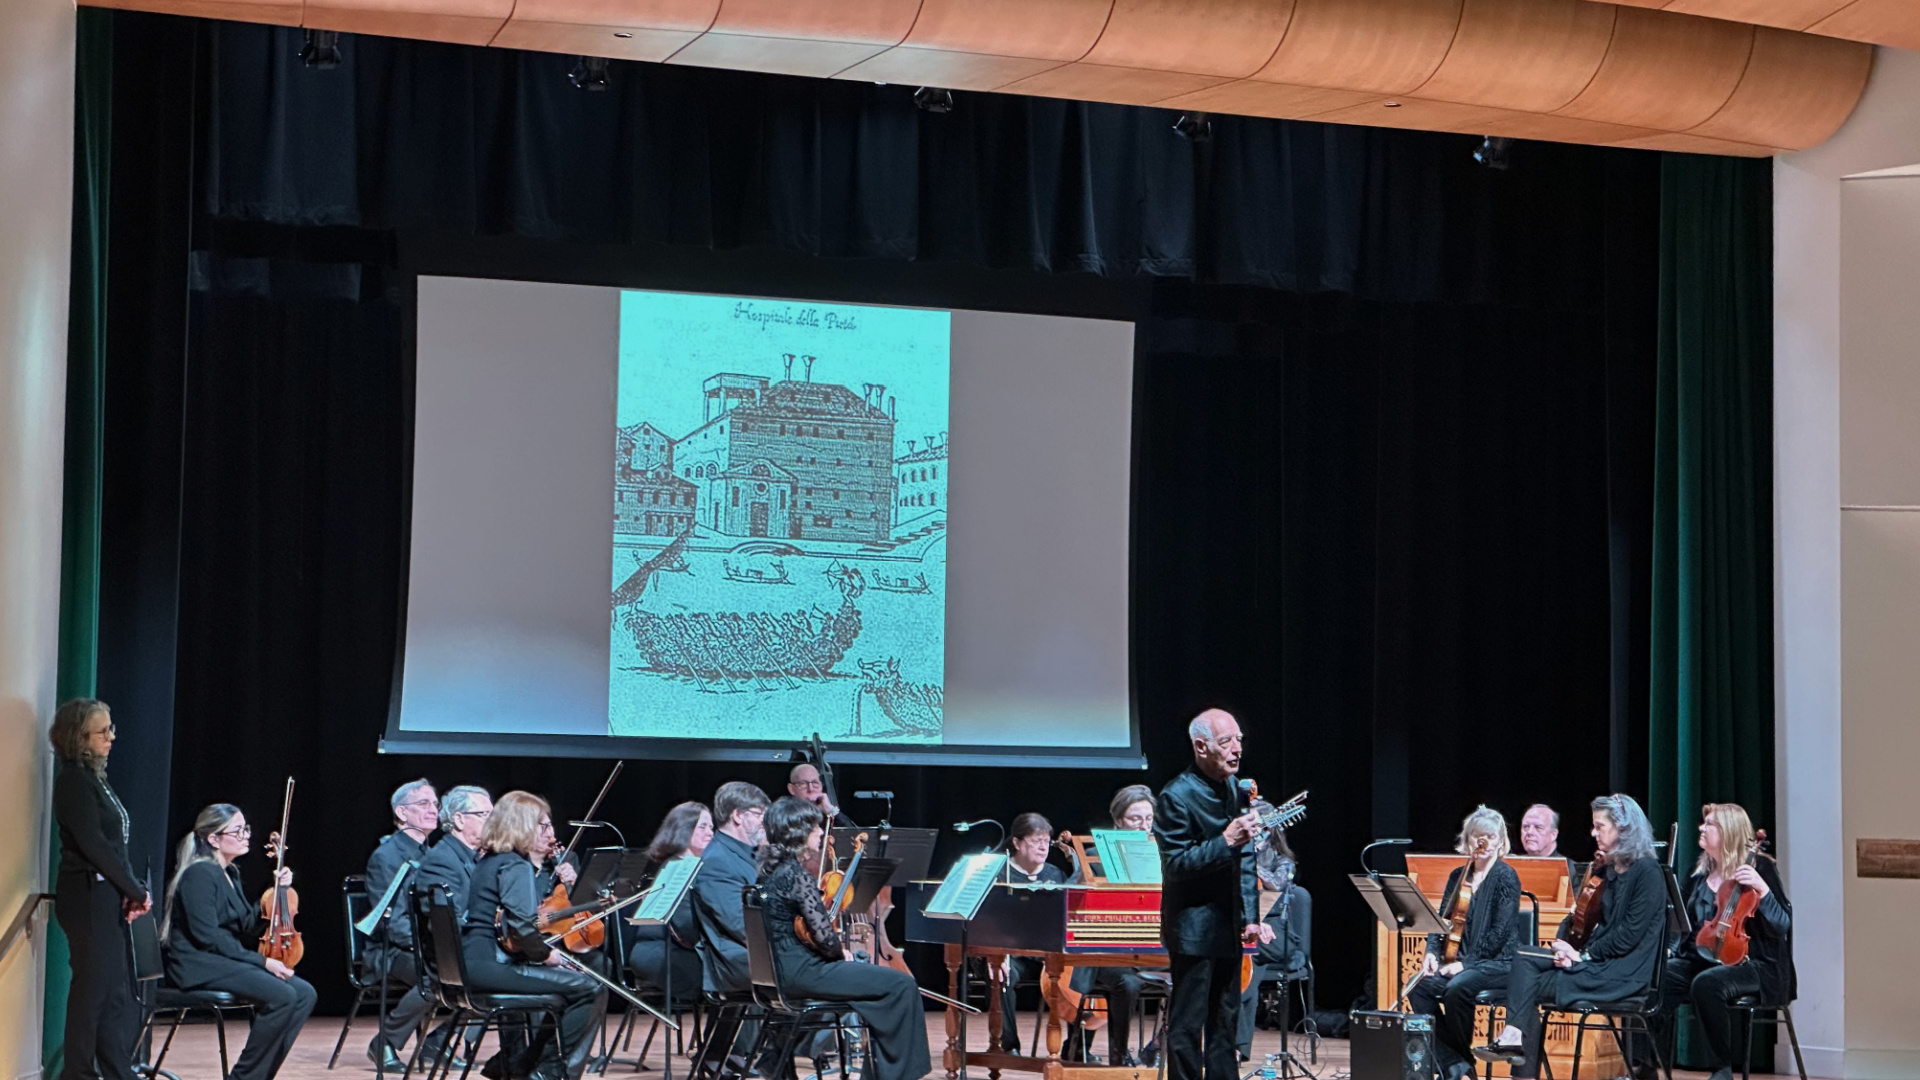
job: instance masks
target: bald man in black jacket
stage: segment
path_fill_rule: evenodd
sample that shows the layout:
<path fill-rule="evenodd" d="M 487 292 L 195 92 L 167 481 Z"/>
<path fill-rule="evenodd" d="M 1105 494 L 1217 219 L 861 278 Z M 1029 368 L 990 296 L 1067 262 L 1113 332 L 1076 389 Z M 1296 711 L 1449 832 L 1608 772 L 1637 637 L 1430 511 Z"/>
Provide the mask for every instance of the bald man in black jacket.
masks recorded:
<path fill-rule="evenodd" d="M 1168 951 L 1173 985 L 1165 1045 L 1170 1080 L 1236 1080 L 1238 1069 L 1236 1042 L 1243 946 L 1272 940 L 1273 930 L 1259 920 L 1253 840 L 1259 828 L 1258 815 L 1243 810 L 1234 779 L 1241 755 L 1241 732 L 1236 720 L 1222 710 L 1207 710 L 1189 724 L 1195 764 L 1168 783 L 1156 800 L 1154 830 L 1161 854 L 1163 870 L 1161 938 Z"/>

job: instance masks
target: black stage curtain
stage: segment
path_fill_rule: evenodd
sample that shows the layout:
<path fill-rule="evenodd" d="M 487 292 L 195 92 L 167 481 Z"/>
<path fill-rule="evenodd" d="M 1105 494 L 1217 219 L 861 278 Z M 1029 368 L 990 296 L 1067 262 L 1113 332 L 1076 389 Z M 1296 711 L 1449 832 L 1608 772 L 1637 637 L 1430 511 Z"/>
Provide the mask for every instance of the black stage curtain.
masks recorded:
<path fill-rule="evenodd" d="M 1371 924 L 1344 879 L 1366 839 L 1399 834 L 1440 849 L 1477 802 L 1517 815 L 1537 798 L 1567 809 L 1566 847 L 1581 852 L 1585 799 L 1644 783 L 1647 577 L 1660 159 L 1647 153 L 1522 144 L 1505 174 L 1472 164 L 1470 138 L 1217 117 L 1211 143 L 1178 139 L 1166 112 L 966 94 L 946 117 L 917 112 L 904 89 L 615 63 L 611 93 L 581 95 L 565 86 L 566 58 L 351 37 L 339 70 L 301 68 L 297 32 L 116 12 L 116 76 L 191 74 L 190 144 L 115 128 L 116 166 L 188 161 L 192 203 L 123 205 L 150 249 L 179 255 L 188 346 L 178 386 L 181 454 L 121 466 L 180 496 L 170 835 L 207 801 L 236 801 L 262 827 L 289 771 L 302 779 L 292 839 L 313 977 L 327 1011 L 345 1007 L 338 887 L 387 827 L 386 794 L 412 777 L 545 792 L 561 818 L 581 813 L 604 772 L 595 762 L 376 756 L 388 704 L 402 558 L 403 382 L 409 274 L 421 270 L 1058 312 L 1137 321 L 1134 678 L 1149 768 L 1145 774 L 871 767 L 844 770 L 841 788 L 892 787 L 898 823 L 930 825 L 1032 809 L 1075 831 L 1098 820 L 1118 785 L 1163 782 L 1186 763 L 1184 721 L 1206 704 L 1234 709 L 1249 730 L 1247 772 L 1276 797 L 1310 786 L 1312 814 L 1292 835 L 1318 906 L 1321 1002 L 1342 1007 L 1370 976 Z M 667 806 L 743 777 L 779 793 L 780 768 L 635 762 L 604 813 L 641 844 Z M 161 371 L 180 341 L 119 340 L 127 371 Z M 151 388 L 108 365 L 108 402 L 153 401 Z M 924 979 L 943 982 L 931 954 L 915 958 Z M 135 618 L 103 599 L 103 626 Z"/>

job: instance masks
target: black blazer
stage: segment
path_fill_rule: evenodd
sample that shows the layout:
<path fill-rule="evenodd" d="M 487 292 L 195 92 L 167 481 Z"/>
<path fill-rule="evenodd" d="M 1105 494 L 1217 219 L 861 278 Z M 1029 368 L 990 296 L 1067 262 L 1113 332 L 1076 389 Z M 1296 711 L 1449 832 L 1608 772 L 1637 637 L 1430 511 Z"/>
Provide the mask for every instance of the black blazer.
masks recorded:
<path fill-rule="evenodd" d="M 710 992 L 736 992 L 749 989 L 751 981 L 745 934 L 743 889 L 756 883 L 758 872 L 753 848 L 729 835 L 717 831 L 702 856 L 702 864 L 692 884 L 692 899 L 700 927 L 699 950 L 701 954 L 705 989 Z"/>
<path fill-rule="evenodd" d="M 497 941 L 496 921 L 502 924 L 528 962 L 543 962 L 550 952 L 536 923 L 538 898 L 535 887 L 535 868 L 527 858 L 514 851 L 482 855 L 474 865 L 462 929 L 464 945 Z"/>
<path fill-rule="evenodd" d="M 472 877 L 478 854 L 454 837 L 444 836 L 425 854 L 415 872 L 414 884 L 421 889 L 434 885 L 444 886 L 448 891 L 454 911 L 463 917 L 467 911 Z M 407 906 L 402 900 L 395 908 Z"/>
<path fill-rule="evenodd" d="M 1616 1000 L 1644 989 L 1649 984 L 1660 950 L 1666 946 L 1667 894 L 1663 867 L 1657 859 L 1650 856 L 1637 859 L 1623 872 L 1608 864 L 1603 871 L 1608 880 L 1601 898 L 1601 916 L 1585 950 L 1590 959 L 1574 964 L 1558 982 L 1559 1004 L 1581 999 Z M 1564 934 L 1572 916 L 1562 922 L 1560 933 Z"/>
<path fill-rule="evenodd" d="M 147 897 L 147 889 L 136 878 L 130 865 L 126 847 L 131 825 L 124 809 L 104 777 L 81 763 L 61 762 L 56 772 L 53 789 L 53 807 L 59 834 L 61 858 L 57 886 L 86 886 L 96 874 L 103 878 L 126 899 L 137 902 Z"/>
<path fill-rule="evenodd" d="M 402 831 L 397 830 L 382 839 L 369 859 L 367 871 L 367 888 L 373 903 L 378 903 L 397 875 L 407 871 L 409 862 L 417 864 L 427 853 L 426 847 Z M 396 895 L 386 918 L 376 926 L 371 940 L 411 951 L 413 947 L 412 919 L 404 892 Z"/>
<path fill-rule="evenodd" d="M 1518 913 L 1521 885 L 1516 871 L 1503 860 L 1497 860 L 1481 884 L 1472 894 L 1466 915 L 1467 925 L 1462 939 L 1461 960 L 1467 966 L 1493 961 L 1511 963 L 1524 935 L 1524 924 Z M 1465 868 L 1462 864 L 1449 873 L 1441 914 L 1449 906 Z M 1441 935 L 1428 935 L 1428 951 L 1437 957 L 1442 946 Z"/>
<path fill-rule="evenodd" d="M 1792 956 L 1791 933 L 1791 904 L 1783 890 L 1774 859 L 1763 855 L 1755 858 L 1755 867 L 1771 890 L 1747 921 L 1746 930 L 1750 937 L 1748 961 L 1760 973 L 1763 999 L 1770 1003 L 1788 1004 L 1797 996 L 1797 983 Z M 1706 875 L 1697 873 L 1691 878 L 1688 896 L 1689 915 L 1696 930 L 1718 915 L 1718 894 L 1706 887 Z M 1681 948 L 1690 951 L 1695 949 L 1694 941 L 1681 942 Z"/>
<path fill-rule="evenodd" d="M 246 898 L 237 866 L 222 867 L 211 858 L 190 863 L 174 887 L 169 934 L 166 941 L 166 966 L 169 978 L 178 988 L 191 989 L 218 985 L 236 964 L 264 969 L 265 959 L 255 948 L 267 925 L 256 902 Z"/>
<path fill-rule="evenodd" d="M 1239 801 L 1230 780 L 1215 781 L 1190 767 L 1167 784 L 1156 799 L 1154 833 L 1161 853 L 1163 870 L 1161 940 L 1170 953 L 1221 957 L 1241 955 L 1243 927 L 1259 920 L 1253 843 L 1231 848 L 1221 835 L 1239 811 Z"/>

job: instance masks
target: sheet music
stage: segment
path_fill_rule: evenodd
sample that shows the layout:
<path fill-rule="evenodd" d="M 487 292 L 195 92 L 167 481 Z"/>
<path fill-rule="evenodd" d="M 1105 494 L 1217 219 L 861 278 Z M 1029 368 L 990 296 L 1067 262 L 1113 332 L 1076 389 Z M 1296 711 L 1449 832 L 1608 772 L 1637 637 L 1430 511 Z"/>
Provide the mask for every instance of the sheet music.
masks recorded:
<path fill-rule="evenodd" d="M 665 863 L 655 877 L 651 892 L 639 903 L 638 909 L 629 921 L 636 925 L 657 925 L 669 922 L 682 900 L 701 865 L 701 860 L 696 856 L 686 854 Z"/>
<path fill-rule="evenodd" d="M 1147 885 L 1162 885 L 1162 870 L 1159 850 L 1152 834 L 1143 830 L 1093 829 L 1091 835 L 1108 884 Z"/>
<path fill-rule="evenodd" d="M 972 920 L 988 892 L 999 877 L 1010 856 L 1004 853 L 980 853 L 963 857 L 954 864 L 925 909 L 925 915 L 934 918 Z"/>

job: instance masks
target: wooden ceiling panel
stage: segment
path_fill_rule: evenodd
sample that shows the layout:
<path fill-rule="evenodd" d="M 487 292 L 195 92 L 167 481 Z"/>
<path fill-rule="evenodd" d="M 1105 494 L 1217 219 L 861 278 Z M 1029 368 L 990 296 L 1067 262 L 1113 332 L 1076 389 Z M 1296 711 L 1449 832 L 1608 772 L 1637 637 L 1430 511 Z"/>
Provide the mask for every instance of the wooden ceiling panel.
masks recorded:
<path fill-rule="evenodd" d="M 1021 79 L 1061 66 L 1059 60 L 965 52 L 901 45 L 880 53 L 838 73 L 836 78 L 885 83 L 936 86 L 956 90 L 983 92 L 996 91 Z"/>
<path fill-rule="evenodd" d="M 1147 68 L 1240 78 L 1256 73 L 1272 57 L 1286 30 L 1293 10 L 1293 0 L 1116 0 L 1104 31 L 1084 59 L 1088 63 L 1118 67 Z"/>
<path fill-rule="evenodd" d="M 1636 8 L 1620 8 L 1617 13 L 1611 46 L 1592 82 L 1572 102 L 1557 111 L 1559 115 L 1661 128 L 1670 131 L 1685 130 L 1708 120 L 1728 101 L 1744 73 L 1754 34 L 1752 26 L 1690 16 L 1664 16 Z"/>
<path fill-rule="evenodd" d="M 1231 81 L 1217 76 L 1081 63 L 1061 65 L 1002 87 L 1003 92 L 1035 96 L 1077 99 L 1136 105 L 1149 105 Z"/>
<path fill-rule="evenodd" d="M 1317 86 L 1383 94 L 1408 93 L 1428 80 L 1446 57 L 1458 27 L 1462 0 L 1296 0 L 1289 28 L 1270 62 L 1252 78 L 1281 84 Z"/>
<path fill-rule="evenodd" d="M 306 27 L 385 36 L 416 38 L 472 45 L 489 45 L 512 13 L 513 0 L 306 0 L 300 24 Z"/>
<path fill-rule="evenodd" d="M 789 39 L 798 41 L 854 43 L 890 46 L 900 43 L 912 28 L 920 7 L 919 0 L 722 0 L 710 28 L 713 34 Z"/>
<path fill-rule="evenodd" d="M 1376 99 L 1372 93 L 1271 83 L 1249 79 L 1226 83 L 1154 102 L 1161 107 L 1266 117 L 1302 119 Z"/>
<path fill-rule="evenodd" d="M 215 19 L 289 26 L 299 26 L 304 0 L 114 0 L 109 3 L 83 5 Z"/>
<path fill-rule="evenodd" d="M 1647 129 L 1474 105 L 1397 96 L 1316 115 L 1313 120 L 1381 127 L 1410 127 L 1475 135 L 1499 135 L 1513 138 L 1603 144 L 1655 133 Z"/>
<path fill-rule="evenodd" d="M 1577 0 L 1465 0 L 1455 38 L 1444 61 L 1426 83 L 1415 90 L 1419 97 L 1534 112 L 1550 112 L 1568 104 L 1588 86 L 1609 49 L 1616 8 Z"/>
<path fill-rule="evenodd" d="M 1680 133 L 1659 133 L 1621 140 L 1610 144 L 1618 147 L 1673 152 L 1728 156 L 1761 157 L 1770 156 L 1785 149 L 1720 140 Z"/>
<path fill-rule="evenodd" d="M 1067 61 L 1082 59 L 1093 48 L 1107 24 L 1115 0 L 922 0 L 919 13 L 903 45 L 959 52 Z"/>
<path fill-rule="evenodd" d="M 1714 116 L 1686 131 L 1690 134 L 1752 145 L 1803 148 L 1824 141 L 1846 119 L 1865 87 L 1874 55 L 1871 45 L 1759 26 L 1746 72 L 1729 100 Z"/>
<path fill-rule="evenodd" d="M 642 6 L 630 0 L 516 0 L 509 19 L 491 43 L 498 47 L 603 56 L 613 58 L 657 62 L 665 59 L 710 29 L 720 8 L 720 0 L 651 0 Z"/>
<path fill-rule="evenodd" d="M 1920 50 L 1920 3 L 1915 0 L 1855 0 L 1833 14 L 1807 27 L 1813 33 L 1876 43 L 1911 50 Z"/>
<path fill-rule="evenodd" d="M 1768 25 L 1791 29 L 1803 29 L 1846 5 L 1850 0 L 1668 0 L 1660 5 L 1669 11 L 1703 16 L 1758 25 Z"/>

